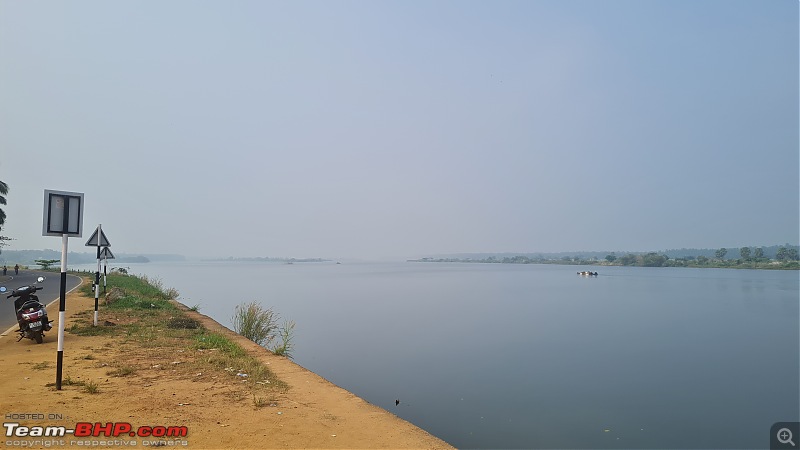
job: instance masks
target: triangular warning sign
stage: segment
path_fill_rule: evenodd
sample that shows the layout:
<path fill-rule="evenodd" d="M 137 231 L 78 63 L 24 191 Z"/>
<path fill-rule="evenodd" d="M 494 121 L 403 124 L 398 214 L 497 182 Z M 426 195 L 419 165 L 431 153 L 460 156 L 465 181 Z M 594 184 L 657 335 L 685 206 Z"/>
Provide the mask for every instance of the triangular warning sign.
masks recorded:
<path fill-rule="evenodd" d="M 103 259 L 115 259 L 114 255 L 113 254 L 108 247 L 103 247 L 103 248 L 100 253 L 100 258 Z"/>
<path fill-rule="evenodd" d="M 100 227 L 98 227 L 91 236 L 85 245 L 88 246 L 110 247 L 110 244 L 104 233 Z M 100 238 L 98 243 L 98 230 L 99 231 Z"/>

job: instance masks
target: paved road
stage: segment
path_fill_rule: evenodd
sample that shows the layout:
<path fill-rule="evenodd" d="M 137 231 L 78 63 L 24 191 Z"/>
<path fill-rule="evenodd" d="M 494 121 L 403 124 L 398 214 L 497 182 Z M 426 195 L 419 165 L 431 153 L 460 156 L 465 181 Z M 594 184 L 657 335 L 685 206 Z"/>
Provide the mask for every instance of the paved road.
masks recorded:
<path fill-rule="evenodd" d="M 59 299 L 60 291 L 60 273 L 56 272 L 46 272 L 23 270 L 20 271 L 19 275 L 14 275 L 13 267 L 5 277 L 1 275 L 2 271 L 0 271 L 0 285 L 5 286 L 10 291 L 0 295 L 0 333 L 17 323 L 15 316 L 13 304 L 13 298 L 9 299 L 5 297 L 15 288 L 27 285 L 33 284 L 39 275 L 45 277 L 44 282 L 40 285 L 44 288 L 36 293 L 40 301 L 46 305 L 52 301 Z M 67 292 L 79 284 L 81 278 L 71 275 L 67 275 Z M 58 314 L 58 303 L 48 308 L 48 316 L 52 319 L 57 318 Z"/>

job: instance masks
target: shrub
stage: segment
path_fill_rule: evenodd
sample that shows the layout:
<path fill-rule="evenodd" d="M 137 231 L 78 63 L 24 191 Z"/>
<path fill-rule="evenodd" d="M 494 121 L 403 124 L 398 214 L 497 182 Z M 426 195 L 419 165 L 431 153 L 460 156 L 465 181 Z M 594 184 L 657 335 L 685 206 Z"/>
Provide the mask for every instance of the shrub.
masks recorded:
<path fill-rule="evenodd" d="M 282 342 L 273 349 L 274 354 L 291 358 L 291 352 L 293 345 L 291 341 L 293 337 L 293 331 L 295 326 L 295 322 L 286 320 L 284 323 L 279 332 L 279 334 Z"/>
<path fill-rule="evenodd" d="M 277 315 L 273 312 L 271 308 L 265 308 L 253 300 L 252 302 L 236 306 L 232 321 L 235 332 L 264 347 L 268 347 L 274 338 L 277 330 Z"/>

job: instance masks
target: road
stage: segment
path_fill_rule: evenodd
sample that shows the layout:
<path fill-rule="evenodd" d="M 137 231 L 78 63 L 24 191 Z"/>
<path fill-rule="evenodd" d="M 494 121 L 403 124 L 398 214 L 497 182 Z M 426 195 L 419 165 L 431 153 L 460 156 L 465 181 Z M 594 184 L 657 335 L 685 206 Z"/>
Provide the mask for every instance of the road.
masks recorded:
<path fill-rule="evenodd" d="M 12 267 L 7 276 L 0 275 L 0 286 L 5 286 L 9 291 L 0 296 L 0 333 L 17 323 L 13 305 L 13 298 L 9 299 L 7 297 L 13 289 L 23 286 L 35 283 L 38 276 L 42 276 L 46 278 L 41 285 L 44 288 L 36 293 L 40 301 L 46 305 L 53 301 L 59 299 L 60 291 L 60 273 L 56 272 L 50 272 L 32 271 L 28 270 L 20 271 L 19 275 L 15 275 Z M 80 278 L 73 275 L 67 275 L 67 286 L 66 290 L 69 291 L 80 284 Z M 58 317 L 58 303 L 48 308 L 48 316 L 52 319 Z"/>

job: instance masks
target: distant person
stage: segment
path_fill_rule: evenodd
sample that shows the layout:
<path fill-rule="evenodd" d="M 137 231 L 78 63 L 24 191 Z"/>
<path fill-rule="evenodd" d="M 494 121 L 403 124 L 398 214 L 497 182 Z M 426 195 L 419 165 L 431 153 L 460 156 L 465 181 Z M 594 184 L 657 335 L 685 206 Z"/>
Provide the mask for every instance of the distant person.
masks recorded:
<path fill-rule="evenodd" d="M 15 264 L 15 275 L 18 275 L 19 269 L 19 265 L 17 264 Z"/>
<path fill-rule="evenodd" d="M 6 276 L 7 272 L 8 268 L 7 270 L 7 266 L 4 265 L 3 268 L 3 276 Z"/>

